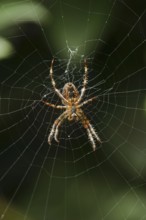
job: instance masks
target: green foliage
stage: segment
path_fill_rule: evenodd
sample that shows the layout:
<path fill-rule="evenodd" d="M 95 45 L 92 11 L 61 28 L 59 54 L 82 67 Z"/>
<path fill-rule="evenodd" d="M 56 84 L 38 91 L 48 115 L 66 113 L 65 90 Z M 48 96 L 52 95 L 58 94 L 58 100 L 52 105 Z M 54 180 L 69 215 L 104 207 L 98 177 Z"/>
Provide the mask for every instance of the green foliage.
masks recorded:
<path fill-rule="evenodd" d="M 35 22 L 37 25 L 40 21 L 42 25 L 49 21 L 51 16 L 48 10 L 41 4 L 37 2 L 27 1 L 16 1 L 18 2 L 7 1 L 7 3 L 3 2 L 0 3 L 0 59 L 3 59 L 8 57 L 14 53 L 14 49 L 12 43 L 6 38 L 8 37 L 17 35 L 17 31 L 16 27 L 21 23 Z"/>

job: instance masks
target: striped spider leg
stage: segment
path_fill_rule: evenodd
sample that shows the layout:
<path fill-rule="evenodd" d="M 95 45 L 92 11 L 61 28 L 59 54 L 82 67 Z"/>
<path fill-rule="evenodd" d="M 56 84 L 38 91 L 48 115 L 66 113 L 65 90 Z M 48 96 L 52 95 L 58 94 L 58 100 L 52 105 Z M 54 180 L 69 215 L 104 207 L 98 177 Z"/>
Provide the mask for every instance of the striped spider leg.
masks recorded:
<path fill-rule="evenodd" d="M 91 124 L 89 120 L 85 115 L 84 112 L 81 117 L 81 121 L 83 125 L 83 126 L 87 131 L 88 136 L 90 141 L 91 141 L 93 150 L 97 149 L 96 148 L 96 145 L 94 139 L 94 138 L 96 139 L 98 143 L 102 143 L 102 142 L 99 136 L 92 125 Z M 80 107 L 88 103 L 93 101 L 93 99 L 97 98 L 95 97 L 94 97 L 90 99 L 86 101 L 85 101 L 79 105 Z"/>
<path fill-rule="evenodd" d="M 88 71 L 87 62 L 85 58 L 84 62 L 85 66 L 84 67 L 84 73 L 85 71 L 84 75 L 83 84 L 83 88 L 81 89 L 81 93 L 77 101 L 78 104 L 82 99 L 85 93 L 86 89 L 87 81 Z"/>
<path fill-rule="evenodd" d="M 54 89 L 58 96 L 66 103 L 68 103 L 67 99 L 64 98 L 64 97 L 56 87 L 56 83 L 53 77 L 53 68 L 54 58 L 51 63 L 50 72 L 51 82 Z"/>
<path fill-rule="evenodd" d="M 51 130 L 48 137 L 48 141 L 49 145 L 51 145 L 51 141 L 54 135 L 54 140 L 55 138 L 56 142 L 60 142 L 58 140 L 58 135 L 59 127 L 68 116 L 68 114 L 66 110 L 65 112 L 60 115 L 54 122 Z"/>

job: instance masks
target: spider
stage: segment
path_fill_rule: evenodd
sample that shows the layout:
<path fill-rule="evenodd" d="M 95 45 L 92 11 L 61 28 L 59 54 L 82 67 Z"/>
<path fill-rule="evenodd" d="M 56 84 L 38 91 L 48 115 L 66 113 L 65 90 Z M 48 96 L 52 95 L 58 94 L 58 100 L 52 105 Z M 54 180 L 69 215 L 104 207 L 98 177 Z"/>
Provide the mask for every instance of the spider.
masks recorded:
<path fill-rule="evenodd" d="M 81 102 L 85 93 L 87 82 L 88 69 L 86 60 L 84 60 L 84 71 L 85 71 L 83 79 L 83 86 L 81 90 L 80 94 L 75 85 L 71 82 L 69 82 L 64 85 L 62 93 L 56 88 L 56 83 L 53 77 L 53 68 L 54 58 L 51 63 L 50 70 L 50 76 L 52 85 L 56 93 L 60 98 L 62 102 L 63 105 L 56 105 L 43 100 L 42 101 L 45 105 L 58 109 L 66 110 L 54 121 L 54 122 L 48 137 L 48 142 L 51 146 L 51 142 L 53 138 L 54 138 L 56 142 L 59 142 L 58 139 L 59 128 L 66 118 L 70 121 L 80 121 L 85 129 L 87 130 L 88 137 L 91 142 L 93 150 L 95 150 L 96 146 L 94 138 L 96 139 L 98 143 L 102 143 L 100 138 L 93 127 L 90 123 L 89 119 L 86 116 L 81 108 L 83 106 L 97 98 L 98 97 L 94 97 L 89 99 L 82 102 Z"/>

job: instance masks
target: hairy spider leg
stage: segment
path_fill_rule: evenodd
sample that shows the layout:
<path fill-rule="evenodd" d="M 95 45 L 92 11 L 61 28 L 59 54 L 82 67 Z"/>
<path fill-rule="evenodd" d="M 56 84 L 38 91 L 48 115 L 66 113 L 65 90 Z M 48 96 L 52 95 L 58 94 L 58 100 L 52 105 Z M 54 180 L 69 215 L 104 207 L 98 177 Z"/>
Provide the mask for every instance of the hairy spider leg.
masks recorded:
<path fill-rule="evenodd" d="M 87 129 L 87 132 L 89 139 L 91 142 L 93 150 L 94 152 L 96 149 L 96 145 L 92 134 L 89 128 L 85 128 Z"/>
<path fill-rule="evenodd" d="M 93 135 L 99 143 L 101 143 L 101 139 L 100 138 L 91 124 L 89 123 L 90 130 Z"/>
<path fill-rule="evenodd" d="M 53 104 L 46 101 L 40 100 L 46 105 L 54 108 L 61 109 L 66 109 L 67 107 L 66 106 L 56 105 Z"/>
<path fill-rule="evenodd" d="M 68 115 L 66 110 L 65 112 L 60 115 L 54 122 L 52 128 L 48 137 L 48 141 L 49 145 L 51 145 L 51 141 L 53 137 L 55 132 L 56 132 L 56 128 L 60 122 L 64 122 L 63 121 Z"/>
<path fill-rule="evenodd" d="M 85 58 L 84 63 L 85 64 L 84 69 L 85 73 L 84 74 L 83 84 L 83 88 L 81 89 L 81 93 L 79 98 L 77 102 L 78 103 L 81 101 L 85 93 L 87 83 L 88 71 L 87 62 Z"/>
<path fill-rule="evenodd" d="M 90 102 L 91 102 L 99 97 L 96 96 L 92 98 L 91 98 L 87 100 L 86 100 L 77 106 L 79 107 L 79 108 L 89 103 Z"/>
<path fill-rule="evenodd" d="M 60 121 L 56 127 L 55 131 L 54 136 L 55 141 L 59 143 L 58 137 L 59 129 L 59 128 L 63 122 L 66 117 Z"/>
<path fill-rule="evenodd" d="M 61 99 L 65 101 L 65 103 L 68 103 L 67 98 L 66 100 L 57 88 L 56 89 L 56 84 L 54 79 L 53 76 L 53 67 L 54 59 L 52 59 L 50 70 L 50 76 L 52 85 L 56 93 Z"/>
<path fill-rule="evenodd" d="M 93 150 L 95 151 L 96 147 L 96 145 L 93 137 L 95 137 L 98 142 L 101 143 L 101 141 L 98 135 L 97 135 L 95 130 L 90 123 L 88 119 L 83 112 L 81 116 L 80 114 L 80 118 L 84 128 L 88 131 L 87 132 L 89 139 L 91 142 Z"/>

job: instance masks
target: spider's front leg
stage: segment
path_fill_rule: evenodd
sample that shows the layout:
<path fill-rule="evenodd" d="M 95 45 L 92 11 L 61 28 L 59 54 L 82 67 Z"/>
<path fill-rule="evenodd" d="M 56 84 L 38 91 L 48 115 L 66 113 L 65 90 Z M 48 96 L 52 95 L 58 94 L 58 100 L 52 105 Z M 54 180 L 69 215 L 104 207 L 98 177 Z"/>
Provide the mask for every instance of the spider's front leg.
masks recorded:
<path fill-rule="evenodd" d="M 65 103 L 68 103 L 67 99 L 64 98 L 64 97 L 56 87 L 56 83 L 53 77 L 53 68 L 54 58 L 51 63 L 50 72 L 50 76 L 52 85 L 57 95 L 63 100 L 64 100 Z"/>
<path fill-rule="evenodd" d="M 57 138 L 59 129 L 58 129 L 61 123 L 63 123 L 64 119 L 66 119 L 68 115 L 67 111 L 66 111 L 60 115 L 55 121 L 53 124 L 52 128 L 48 137 L 48 142 L 50 146 L 51 144 L 51 142 L 54 135 L 55 140 L 58 142 L 58 139 Z M 55 136 L 54 134 L 55 132 Z"/>
<path fill-rule="evenodd" d="M 79 99 L 77 101 L 78 104 L 82 99 L 85 93 L 87 82 L 88 71 L 87 62 L 85 58 L 84 63 L 85 64 L 84 69 L 85 73 L 84 74 L 83 84 L 83 88 L 81 89 L 81 93 Z"/>

